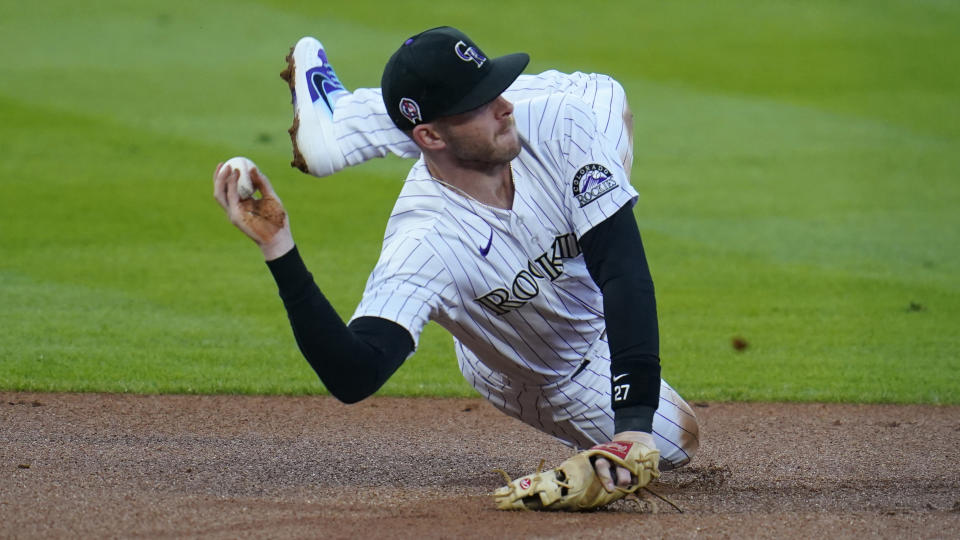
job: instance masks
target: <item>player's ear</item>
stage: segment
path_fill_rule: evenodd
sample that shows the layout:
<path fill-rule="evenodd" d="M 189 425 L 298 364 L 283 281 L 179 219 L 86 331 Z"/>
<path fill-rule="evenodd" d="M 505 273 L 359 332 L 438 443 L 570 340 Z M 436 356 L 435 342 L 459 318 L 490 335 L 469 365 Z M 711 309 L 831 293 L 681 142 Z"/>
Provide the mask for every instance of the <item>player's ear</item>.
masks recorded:
<path fill-rule="evenodd" d="M 414 127 L 411 133 L 411 137 L 418 146 L 425 150 L 439 150 L 445 147 L 446 145 L 442 135 L 433 123 L 423 123 Z"/>

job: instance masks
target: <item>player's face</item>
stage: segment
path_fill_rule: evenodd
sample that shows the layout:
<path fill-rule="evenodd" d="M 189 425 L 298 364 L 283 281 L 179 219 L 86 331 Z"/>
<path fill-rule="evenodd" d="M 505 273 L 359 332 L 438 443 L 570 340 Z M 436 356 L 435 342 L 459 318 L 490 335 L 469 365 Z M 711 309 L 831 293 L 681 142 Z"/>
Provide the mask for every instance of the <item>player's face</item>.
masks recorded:
<path fill-rule="evenodd" d="M 508 163 L 520 153 L 520 142 L 514 120 L 512 104 L 501 96 L 489 103 L 476 109 L 457 115 L 444 118 L 437 123 L 438 130 L 442 135 L 450 153 L 460 161 L 494 165 Z"/>

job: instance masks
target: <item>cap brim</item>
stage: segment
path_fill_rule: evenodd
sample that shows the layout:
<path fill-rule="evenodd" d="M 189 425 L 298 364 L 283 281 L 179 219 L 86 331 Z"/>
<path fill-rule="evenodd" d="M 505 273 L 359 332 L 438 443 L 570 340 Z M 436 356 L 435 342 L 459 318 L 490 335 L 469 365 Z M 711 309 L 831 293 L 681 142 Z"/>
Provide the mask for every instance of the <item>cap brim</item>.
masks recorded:
<path fill-rule="evenodd" d="M 461 100 L 440 113 L 440 116 L 450 116 L 466 112 L 475 109 L 492 101 L 501 95 L 517 78 L 523 71 L 529 63 L 529 55 L 525 53 L 515 53 L 489 60 L 491 67 L 490 73 Z"/>

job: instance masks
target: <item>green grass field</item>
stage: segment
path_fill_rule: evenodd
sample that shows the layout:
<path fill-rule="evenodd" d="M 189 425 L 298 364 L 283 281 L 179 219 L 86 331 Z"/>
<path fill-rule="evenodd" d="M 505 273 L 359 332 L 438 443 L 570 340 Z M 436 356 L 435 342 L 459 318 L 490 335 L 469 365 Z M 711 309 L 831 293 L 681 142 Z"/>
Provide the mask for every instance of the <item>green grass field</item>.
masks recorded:
<path fill-rule="evenodd" d="M 960 3 L 940 1 L 733 1 L 723 2 L 611 2 L 599 4 L 588 21 L 579 2 L 343 2 L 333 7 L 316 2 L 3 2 L 0 6 L 0 180 L 0 390 L 318 394 L 322 387 L 297 350 L 270 276 L 253 244 L 231 227 L 210 195 L 214 164 L 238 153 L 252 158 L 270 175 L 290 212 L 295 236 L 319 284 L 344 317 L 350 317 L 377 256 L 385 221 L 409 164 L 396 158 L 373 162 L 319 181 L 289 168 L 289 93 L 279 76 L 287 49 L 303 34 L 323 40 L 343 82 L 352 87 L 377 85 L 387 56 L 410 34 L 441 23 L 462 27 L 492 56 L 522 50 L 532 54 L 531 72 L 551 68 L 611 73 L 625 85 L 636 117 L 636 155 L 633 180 L 642 197 L 636 209 L 657 286 L 664 376 L 690 399 L 960 403 L 960 69 Z M 472 395 L 456 367 L 448 334 L 432 325 L 417 352 L 380 393 L 398 395 Z M 730 347 L 735 335 L 751 344 L 741 353 Z"/>

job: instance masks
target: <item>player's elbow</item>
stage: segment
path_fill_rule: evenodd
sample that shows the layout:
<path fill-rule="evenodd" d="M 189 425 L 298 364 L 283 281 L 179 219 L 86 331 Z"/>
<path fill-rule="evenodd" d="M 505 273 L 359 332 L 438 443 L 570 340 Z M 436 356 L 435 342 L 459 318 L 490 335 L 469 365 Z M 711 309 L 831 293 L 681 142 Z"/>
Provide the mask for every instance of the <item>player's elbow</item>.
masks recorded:
<path fill-rule="evenodd" d="M 364 387 L 349 385 L 327 385 L 327 389 L 333 397 L 342 403 L 347 404 L 355 404 L 365 399 L 374 393 L 375 389 L 372 390 Z"/>
<path fill-rule="evenodd" d="M 368 395 L 349 394 L 341 395 L 330 393 L 342 403 L 349 405 L 357 403 L 365 399 Z"/>
<path fill-rule="evenodd" d="M 354 365 L 350 365 L 345 361 L 331 361 L 331 357 L 323 357 L 324 361 L 318 361 L 318 357 L 308 357 L 309 363 L 328 392 L 339 401 L 346 404 L 351 404 L 359 402 L 373 394 L 384 383 L 378 379 L 376 370 L 367 370 L 359 369 Z"/>
<path fill-rule="evenodd" d="M 344 404 L 355 404 L 371 396 L 382 386 L 385 381 L 378 377 L 364 377 L 359 374 L 354 374 L 354 376 L 344 377 L 331 377 L 321 378 L 321 380 L 331 395 Z"/>
<path fill-rule="evenodd" d="M 349 405 L 358 403 L 368 397 L 369 397 L 369 394 L 354 393 L 332 392 L 331 390 L 331 395 L 341 402 L 341 403 Z"/>

